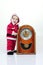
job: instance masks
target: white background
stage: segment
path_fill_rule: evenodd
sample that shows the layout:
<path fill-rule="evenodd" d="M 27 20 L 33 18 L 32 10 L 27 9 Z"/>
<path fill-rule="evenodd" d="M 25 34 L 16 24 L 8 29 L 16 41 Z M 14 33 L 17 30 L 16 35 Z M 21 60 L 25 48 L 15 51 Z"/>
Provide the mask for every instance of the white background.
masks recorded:
<path fill-rule="evenodd" d="M 0 65 L 32 65 L 30 64 L 34 65 L 38 65 L 42 64 L 43 65 L 42 61 L 43 59 L 43 0 L 0 0 Z M 12 14 L 17 14 L 19 16 L 20 20 L 19 26 L 26 24 L 33 26 L 34 30 L 35 28 L 36 36 L 36 55 L 19 55 L 15 54 L 12 56 L 7 56 L 6 51 L 7 44 L 6 39 L 6 30 L 7 26 L 10 22 L 10 17 L 11 19 Z"/>

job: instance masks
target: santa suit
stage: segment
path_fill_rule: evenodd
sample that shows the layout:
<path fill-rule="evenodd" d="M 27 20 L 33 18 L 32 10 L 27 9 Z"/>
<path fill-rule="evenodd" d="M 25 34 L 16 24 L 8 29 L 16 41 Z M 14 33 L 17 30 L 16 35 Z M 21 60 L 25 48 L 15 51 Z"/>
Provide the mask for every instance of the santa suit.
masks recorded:
<path fill-rule="evenodd" d="M 16 43 L 17 37 L 18 28 L 19 28 L 18 24 L 14 24 L 11 22 L 7 27 L 7 51 L 9 52 L 10 51 L 14 51 Z"/>

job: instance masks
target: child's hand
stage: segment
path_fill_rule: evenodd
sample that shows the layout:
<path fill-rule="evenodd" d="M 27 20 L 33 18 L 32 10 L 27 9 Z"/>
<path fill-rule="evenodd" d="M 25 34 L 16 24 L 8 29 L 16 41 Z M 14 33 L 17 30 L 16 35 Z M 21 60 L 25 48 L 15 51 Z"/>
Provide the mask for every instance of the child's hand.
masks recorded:
<path fill-rule="evenodd" d="M 12 34 L 13 35 L 17 35 L 17 33 L 13 31 Z"/>

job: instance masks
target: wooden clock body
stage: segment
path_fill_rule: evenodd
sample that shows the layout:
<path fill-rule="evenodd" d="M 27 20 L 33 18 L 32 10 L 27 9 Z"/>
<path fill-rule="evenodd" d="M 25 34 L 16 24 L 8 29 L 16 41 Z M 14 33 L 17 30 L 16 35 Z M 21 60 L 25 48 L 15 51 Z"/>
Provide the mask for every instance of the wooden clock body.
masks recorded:
<path fill-rule="evenodd" d="M 35 32 L 33 28 L 29 25 L 24 25 L 20 27 L 18 31 L 17 42 L 17 53 L 26 54 L 30 54 L 33 53 L 31 54 L 35 53 Z M 23 29 L 29 29 L 31 32 L 32 33 L 31 38 L 27 39 L 28 40 L 23 39 L 20 35 Z M 30 35 L 29 34 L 29 31 L 28 33 L 22 33 L 26 36 Z"/>

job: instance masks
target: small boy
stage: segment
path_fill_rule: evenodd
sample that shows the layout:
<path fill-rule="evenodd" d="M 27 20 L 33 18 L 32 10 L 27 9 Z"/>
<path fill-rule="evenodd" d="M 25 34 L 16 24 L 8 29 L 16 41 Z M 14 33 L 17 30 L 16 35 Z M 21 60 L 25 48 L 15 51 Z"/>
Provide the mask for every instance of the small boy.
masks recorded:
<path fill-rule="evenodd" d="M 13 55 L 16 44 L 17 38 L 17 34 L 19 27 L 18 22 L 19 24 L 19 17 L 16 15 L 12 15 L 10 24 L 7 26 L 7 54 L 9 55 Z"/>

